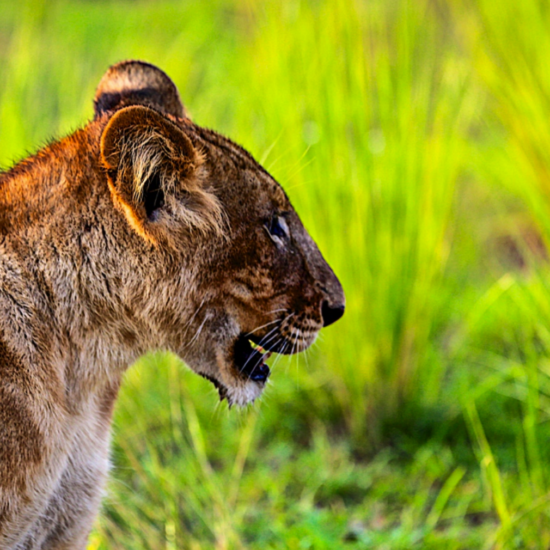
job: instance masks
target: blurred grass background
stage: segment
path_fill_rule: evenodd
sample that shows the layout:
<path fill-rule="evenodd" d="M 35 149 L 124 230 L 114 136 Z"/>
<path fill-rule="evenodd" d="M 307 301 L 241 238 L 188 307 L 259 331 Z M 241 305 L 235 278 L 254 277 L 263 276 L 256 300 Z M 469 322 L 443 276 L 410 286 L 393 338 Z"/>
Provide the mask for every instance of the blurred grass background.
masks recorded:
<path fill-rule="evenodd" d="M 6 168 L 55 136 L 67 134 L 91 119 L 93 90 L 109 64 L 138 57 L 158 65 L 172 77 L 195 121 L 227 134 L 252 152 L 279 180 L 345 287 L 348 305 L 344 320 L 323 332 L 320 343 L 304 355 L 277 361 L 270 386 L 261 401 L 245 411 L 228 410 L 207 382 L 191 374 L 174 356 L 158 354 L 145 357 L 127 373 L 114 420 L 113 474 L 105 504 L 90 541 L 89 549 L 264 548 L 315 549 L 351 548 L 396 549 L 548 548 L 550 544 L 550 283 L 548 257 L 550 242 L 550 71 L 550 5 L 547 1 L 497 2 L 489 0 L 284 0 L 94 1 L 30 0 L 0 5 L 0 164 Z"/>

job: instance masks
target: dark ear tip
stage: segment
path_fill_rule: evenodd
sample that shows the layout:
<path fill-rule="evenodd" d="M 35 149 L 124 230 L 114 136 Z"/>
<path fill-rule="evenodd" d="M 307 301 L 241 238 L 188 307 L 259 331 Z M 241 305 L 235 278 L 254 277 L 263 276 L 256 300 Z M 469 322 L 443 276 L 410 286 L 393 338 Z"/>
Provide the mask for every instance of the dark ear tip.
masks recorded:
<path fill-rule="evenodd" d="M 132 105 L 141 105 L 153 108 L 163 113 L 180 118 L 185 117 L 185 111 L 176 87 L 170 78 L 162 71 L 154 65 L 138 60 L 127 60 L 116 64 L 110 67 L 102 78 L 97 88 L 94 100 L 94 108 L 96 118 L 105 112 L 115 110 Z"/>

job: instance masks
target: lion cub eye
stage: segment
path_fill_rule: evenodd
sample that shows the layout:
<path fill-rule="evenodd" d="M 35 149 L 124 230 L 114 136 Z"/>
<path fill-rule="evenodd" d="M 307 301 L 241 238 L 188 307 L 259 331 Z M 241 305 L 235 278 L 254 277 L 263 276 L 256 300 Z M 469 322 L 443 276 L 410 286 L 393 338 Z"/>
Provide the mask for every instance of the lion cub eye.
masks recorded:
<path fill-rule="evenodd" d="M 276 244 L 281 245 L 283 244 L 283 239 L 289 239 L 289 229 L 286 220 L 281 216 L 274 215 L 270 223 L 266 227 L 267 230 L 270 237 Z"/>

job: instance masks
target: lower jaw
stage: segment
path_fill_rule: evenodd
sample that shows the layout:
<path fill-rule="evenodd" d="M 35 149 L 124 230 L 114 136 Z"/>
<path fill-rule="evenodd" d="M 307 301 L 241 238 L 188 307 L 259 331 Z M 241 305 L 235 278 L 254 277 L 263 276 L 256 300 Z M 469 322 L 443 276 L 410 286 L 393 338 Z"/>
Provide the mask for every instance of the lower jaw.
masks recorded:
<path fill-rule="evenodd" d="M 226 390 L 227 392 L 224 398 L 227 400 L 230 407 L 234 405 L 243 406 L 253 403 L 262 394 L 265 384 L 259 384 L 255 382 L 249 381 L 242 386 L 230 388 Z"/>
<path fill-rule="evenodd" d="M 220 382 L 215 378 L 207 374 L 199 373 L 201 377 L 206 379 L 211 382 L 218 392 L 220 401 L 227 400 L 230 407 L 234 405 L 244 406 L 252 402 L 260 396 L 264 389 L 267 381 L 267 377 L 261 380 L 255 380 L 251 378 L 244 378 L 241 373 L 235 375 L 235 385 L 227 385 Z M 265 365 L 268 370 L 270 368 Z"/>

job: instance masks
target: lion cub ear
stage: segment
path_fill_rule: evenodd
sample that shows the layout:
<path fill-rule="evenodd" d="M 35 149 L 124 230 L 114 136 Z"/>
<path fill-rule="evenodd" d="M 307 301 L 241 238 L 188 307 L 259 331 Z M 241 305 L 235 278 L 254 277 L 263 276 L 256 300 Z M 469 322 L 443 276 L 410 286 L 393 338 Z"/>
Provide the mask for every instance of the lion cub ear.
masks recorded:
<path fill-rule="evenodd" d="M 100 145 L 102 161 L 106 169 L 110 188 L 116 204 L 120 207 L 133 228 L 144 237 L 153 242 L 193 229 L 207 232 L 211 230 L 220 231 L 221 209 L 216 197 L 203 188 L 202 158 L 188 137 L 176 125 L 154 110 L 139 105 L 121 109 L 113 115 L 103 132 Z"/>
<path fill-rule="evenodd" d="M 157 110 L 164 114 L 171 115 L 178 118 L 183 118 L 186 114 L 177 89 L 171 79 L 162 71 L 153 65 L 140 61 L 131 60 L 121 62 L 110 67 L 102 78 L 97 88 L 94 100 L 95 119 L 107 111 L 113 111 L 127 106 L 136 105 L 148 106 Z"/>

